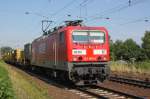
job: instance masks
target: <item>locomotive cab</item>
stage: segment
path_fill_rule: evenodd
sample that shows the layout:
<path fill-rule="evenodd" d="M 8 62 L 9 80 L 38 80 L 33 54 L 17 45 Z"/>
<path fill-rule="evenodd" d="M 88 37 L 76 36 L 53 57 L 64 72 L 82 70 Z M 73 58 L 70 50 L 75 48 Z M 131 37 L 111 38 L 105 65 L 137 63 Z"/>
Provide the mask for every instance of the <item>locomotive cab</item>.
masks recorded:
<path fill-rule="evenodd" d="M 103 61 L 108 61 L 109 59 L 109 55 L 107 54 L 108 52 L 107 44 L 104 44 L 108 42 L 105 42 L 105 33 L 100 31 L 92 30 L 85 30 L 83 31 L 74 31 L 72 34 L 72 45 L 73 43 L 72 52 L 72 61 L 77 62 L 77 61 L 82 62 L 88 62 L 92 61 L 90 62 Z"/>
<path fill-rule="evenodd" d="M 70 79 L 76 83 L 76 85 L 77 85 L 96 84 L 105 80 L 109 74 L 109 69 L 108 62 L 110 58 L 109 55 L 109 49 L 108 34 L 106 29 L 102 27 L 82 27 L 80 26 L 76 28 L 74 27 L 73 26 L 72 31 L 70 34 L 71 39 L 70 44 L 70 53 L 67 55 L 71 55 L 69 57 L 70 64 L 69 62 Z"/>

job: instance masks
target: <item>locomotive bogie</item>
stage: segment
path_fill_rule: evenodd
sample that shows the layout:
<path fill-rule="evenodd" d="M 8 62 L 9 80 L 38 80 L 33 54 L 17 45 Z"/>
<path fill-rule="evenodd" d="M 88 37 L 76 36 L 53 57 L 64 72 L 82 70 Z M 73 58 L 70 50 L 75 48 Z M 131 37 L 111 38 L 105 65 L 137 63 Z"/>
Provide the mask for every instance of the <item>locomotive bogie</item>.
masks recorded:
<path fill-rule="evenodd" d="M 73 82 L 77 85 L 95 84 L 102 82 L 108 77 L 109 73 L 109 67 L 107 62 L 103 62 L 99 63 L 100 62 L 93 62 L 95 63 L 91 62 L 92 63 L 86 62 L 82 62 L 84 63 L 69 63 L 70 70 L 68 71 L 70 71 L 69 76 L 72 81 L 75 81 Z"/>

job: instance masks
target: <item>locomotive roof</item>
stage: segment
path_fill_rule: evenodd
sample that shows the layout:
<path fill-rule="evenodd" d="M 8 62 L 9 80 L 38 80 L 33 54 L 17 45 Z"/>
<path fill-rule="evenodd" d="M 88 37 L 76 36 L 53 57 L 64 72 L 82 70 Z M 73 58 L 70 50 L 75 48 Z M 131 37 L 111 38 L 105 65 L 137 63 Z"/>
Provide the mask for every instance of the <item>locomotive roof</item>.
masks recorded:
<path fill-rule="evenodd" d="M 82 21 L 83 23 L 83 20 L 72 20 L 74 21 L 70 20 L 72 21 L 68 20 L 70 21 L 65 21 L 65 25 L 60 26 L 56 27 L 53 28 L 48 31 L 43 33 L 44 34 L 33 41 L 38 41 L 42 39 L 44 39 L 50 35 L 56 33 L 58 33 L 70 27 L 77 29 L 84 29 L 89 30 L 98 28 L 100 27 L 91 27 L 83 25 Z"/>
<path fill-rule="evenodd" d="M 69 28 L 79 29 L 92 30 L 99 28 L 104 28 L 105 30 L 105 27 L 96 27 L 86 26 L 82 26 L 78 25 L 80 26 L 63 26 L 55 27 L 52 32 L 50 30 L 49 33 L 47 35 L 43 35 L 34 40 L 34 41 L 38 41 L 44 39 L 50 35 L 56 33 L 60 33 L 60 32 L 65 30 Z"/>

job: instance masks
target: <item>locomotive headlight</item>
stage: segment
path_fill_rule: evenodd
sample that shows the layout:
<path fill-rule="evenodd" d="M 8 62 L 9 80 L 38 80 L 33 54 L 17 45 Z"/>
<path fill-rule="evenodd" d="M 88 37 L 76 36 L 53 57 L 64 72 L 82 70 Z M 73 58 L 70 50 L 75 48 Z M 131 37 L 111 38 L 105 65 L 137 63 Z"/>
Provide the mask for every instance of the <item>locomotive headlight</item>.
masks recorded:
<path fill-rule="evenodd" d="M 104 62 L 107 58 L 105 57 L 103 57 Z"/>
<path fill-rule="evenodd" d="M 73 57 L 73 61 L 82 61 L 83 59 L 83 57 L 81 56 L 77 57 Z"/>
<path fill-rule="evenodd" d="M 106 55 L 107 54 L 107 50 L 105 49 L 94 49 L 93 54 L 96 55 Z"/>
<path fill-rule="evenodd" d="M 77 58 L 75 57 L 73 57 L 73 61 L 77 61 Z"/>
<path fill-rule="evenodd" d="M 84 49 L 73 49 L 72 51 L 72 55 L 86 55 L 86 50 Z"/>

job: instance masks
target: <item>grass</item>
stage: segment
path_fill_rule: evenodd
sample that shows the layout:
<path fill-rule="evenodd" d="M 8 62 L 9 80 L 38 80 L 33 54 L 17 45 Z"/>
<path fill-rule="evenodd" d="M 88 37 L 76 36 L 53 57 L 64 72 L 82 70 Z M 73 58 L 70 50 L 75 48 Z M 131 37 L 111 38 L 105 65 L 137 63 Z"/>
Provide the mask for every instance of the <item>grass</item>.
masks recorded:
<path fill-rule="evenodd" d="M 134 63 L 127 63 L 115 62 L 111 62 L 111 66 L 109 67 L 111 67 L 111 71 L 118 72 L 124 72 L 131 73 L 144 74 L 148 74 L 149 76 L 150 72 L 150 61 L 146 61 L 144 62 L 139 62 L 132 64 Z"/>
<path fill-rule="evenodd" d="M 145 61 L 147 62 L 139 62 L 135 64 L 135 66 L 137 69 L 141 69 L 150 71 L 150 61 Z"/>
<path fill-rule="evenodd" d="M 4 67 L 3 68 L 4 64 L 1 60 L 0 63 L 0 99 L 14 99 L 14 93 L 12 88 L 12 84 L 8 75 L 8 73 L 7 71 Z"/>
<path fill-rule="evenodd" d="M 11 66 L 8 65 L 4 63 L 2 64 L 6 66 L 5 67 L 7 70 L 9 74 L 9 76 L 12 82 L 14 91 L 15 91 L 16 97 L 16 99 L 51 99 L 49 95 L 48 94 L 48 86 L 44 84 L 37 79 L 32 77 L 25 73 L 20 70 L 16 69 Z"/>

